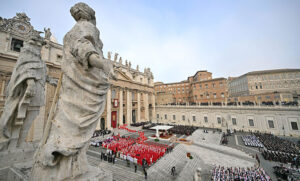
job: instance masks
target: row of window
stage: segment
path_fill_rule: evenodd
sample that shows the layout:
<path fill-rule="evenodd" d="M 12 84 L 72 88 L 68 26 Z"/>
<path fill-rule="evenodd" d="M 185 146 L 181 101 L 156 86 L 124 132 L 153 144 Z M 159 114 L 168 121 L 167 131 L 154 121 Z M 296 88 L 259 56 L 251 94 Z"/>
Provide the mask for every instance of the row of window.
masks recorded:
<path fill-rule="evenodd" d="M 286 73 L 274 74 L 259 76 L 254 77 L 250 78 L 249 76 L 249 81 L 257 81 L 272 80 L 287 79 L 300 78 L 300 73 L 298 72 L 296 73 Z"/>
<path fill-rule="evenodd" d="M 203 88 L 209 88 L 209 85 L 208 84 L 204 84 Z M 224 83 L 223 85 L 223 82 L 219 82 L 219 87 L 223 87 Z M 212 83 L 211 87 L 214 88 L 216 87 L 216 84 L 214 83 Z M 202 84 L 198 84 L 200 89 L 202 89 Z M 194 84 L 194 89 L 198 88 L 197 87 L 197 84 Z"/>
<path fill-rule="evenodd" d="M 292 130 L 298 130 L 298 126 L 297 122 L 293 122 L 292 120 L 291 124 Z M 268 124 L 269 128 L 275 128 L 274 123 L 274 121 L 272 120 L 268 120 Z M 248 122 L 250 127 L 254 127 L 254 120 L 252 119 L 248 119 Z M 237 119 L 235 118 L 230 119 L 232 120 L 232 125 L 237 125 Z M 217 117 L 217 121 L 219 125 L 220 123 L 221 125 L 222 121 L 221 117 Z M 208 121 L 208 117 L 206 116 L 204 116 L 204 122 L 207 123 Z M 182 115 L 182 121 L 185 121 L 186 118 L 185 115 Z M 168 116 L 166 113 L 164 116 L 165 120 L 169 119 L 168 118 Z M 192 120 L 195 121 L 196 121 L 196 116 L 192 116 Z M 175 122 L 176 118 L 176 115 L 173 115 L 173 119 Z M 159 119 L 159 114 L 157 114 L 157 119 Z"/>
<path fill-rule="evenodd" d="M 213 98 L 217 98 L 217 94 L 215 93 L 213 93 Z M 208 100 L 210 97 L 210 96 L 207 92 L 206 97 Z M 222 99 L 223 98 L 225 97 L 223 91 L 221 94 Z M 201 94 L 200 97 L 200 99 L 203 99 L 204 97 L 205 96 Z M 198 98 L 196 94 L 194 97 L 195 100 Z"/>

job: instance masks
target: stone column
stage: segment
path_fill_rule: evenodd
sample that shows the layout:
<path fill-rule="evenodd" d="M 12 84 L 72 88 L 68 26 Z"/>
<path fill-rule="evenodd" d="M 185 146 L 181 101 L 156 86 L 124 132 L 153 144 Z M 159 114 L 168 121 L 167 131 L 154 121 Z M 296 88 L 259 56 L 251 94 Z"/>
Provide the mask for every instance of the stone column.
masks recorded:
<path fill-rule="evenodd" d="M 131 118 L 132 110 L 132 102 L 131 95 L 131 91 L 127 90 L 127 117 L 126 122 L 129 126 L 132 121 L 131 119 L 133 118 Z"/>
<path fill-rule="evenodd" d="M 107 113 L 106 117 L 107 129 L 111 129 L 111 89 L 110 87 L 107 93 L 107 106 L 106 115 Z"/>
<path fill-rule="evenodd" d="M 140 92 L 137 92 L 137 122 L 140 122 L 141 121 L 140 116 L 141 118 L 141 103 L 140 96 Z"/>
<path fill-rule="evenodd" d="M 153 93 L 151 97 L 151 100 L 152 104 L 151 102 L 152 106 L 152 120 L 154 121 L 156 118 L 155 104 L 155 94 Z"/>
<path fill-rule="evenodd" d="M 123 125 L 123 91 L 124 90 L 120 89 L 119 94 L 119 121 L 118 119 L 119 125 Z"/>
<path fill-rule="evenodd" d="M 143 96 L 144 96 L 143 100 L 144 99 L 145 115 L 145 121 L 149 121 L 149 108 L 148 97 L 148 93 L 144 93 Z"/>

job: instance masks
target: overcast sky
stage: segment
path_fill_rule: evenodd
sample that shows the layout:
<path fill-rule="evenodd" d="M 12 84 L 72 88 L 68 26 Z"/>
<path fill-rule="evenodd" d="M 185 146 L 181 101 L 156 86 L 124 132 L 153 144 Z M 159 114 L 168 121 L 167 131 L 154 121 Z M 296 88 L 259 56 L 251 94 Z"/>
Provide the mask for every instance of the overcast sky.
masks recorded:
<path fill-rule="evenodd" d="M 204 0 L 100 0 L 84 1 L 96 11 L 97 25 L 101 33 L 100 37 L 104 44 L 104 54 L 107 55 L 107 51 L 118 52 L 124 60 L 130 60 L 134 68 L 139 64 L 141 71 L 146 67 L 150 67 L 155 77 L 155 81 L 174 82 L 184 80 L 199 70 L 207 70 L 213 73 L 214 78 L 221 77 L 238 76 L 251 71 L 268 69 L 289 68 L 300 68 L 300 0 L 222 0 L 216 1 Z M 69 12 L 70 7 L 80 1 L 64 0 L 0 0 L 0 16 L 4 18 L 14 17 L 16 12 L 25 12 L 31 19 L 31 24 L 38 30 L 42 31 L 44 27 L 50 27 L 52 32 L 61 44 L 64 35 L 70 30 L 75 23 Z"/>

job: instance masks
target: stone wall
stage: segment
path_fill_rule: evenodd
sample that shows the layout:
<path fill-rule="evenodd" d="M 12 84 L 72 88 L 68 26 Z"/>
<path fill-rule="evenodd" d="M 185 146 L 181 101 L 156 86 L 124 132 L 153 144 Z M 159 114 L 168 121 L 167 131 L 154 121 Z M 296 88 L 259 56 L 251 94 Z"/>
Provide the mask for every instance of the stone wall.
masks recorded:
<path fill-rule="evenodd" d="M 156 106 L 156 121 L 162 123 L 189 125 L 208 127 L 215 128 L 219 128 L 224 130 L 228 129 L 232 129 L 248 131 L 257 131 L 271 133 L 278 135 L 295 136 L 300 136 L 300 107 L 284 107 L 274 106 L 272 107 L 254 106 L 191 106 L 167 105 L 169 106 Z M 292 122 L 294 122 L 294 129 L 292 128 Z M 295 129 L 295 124 L 298 128 Z"/>

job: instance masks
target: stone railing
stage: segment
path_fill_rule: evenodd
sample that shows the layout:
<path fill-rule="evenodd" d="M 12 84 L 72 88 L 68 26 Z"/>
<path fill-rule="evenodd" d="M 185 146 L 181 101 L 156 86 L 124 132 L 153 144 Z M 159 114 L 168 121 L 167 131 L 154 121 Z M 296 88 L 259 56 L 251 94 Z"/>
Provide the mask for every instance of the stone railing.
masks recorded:
<path fill-rule="evenodd" d="M 156 105 L 156 108 L 160 108 L 158 107 L 165 108 L 230 108 L 228 109 L 232 108 L 235 109 L 239 108 L 248 109 L 294 109 L 300 110 L 300 105 L 279 105 L 228 105 L 224 104 L 220 105 L 203 105 L 199 104 L 193 105 L 189 104 L 183 105 L 176 104 L 170 105 L 172 104 L 168 104 L 166 105 Z"/>

